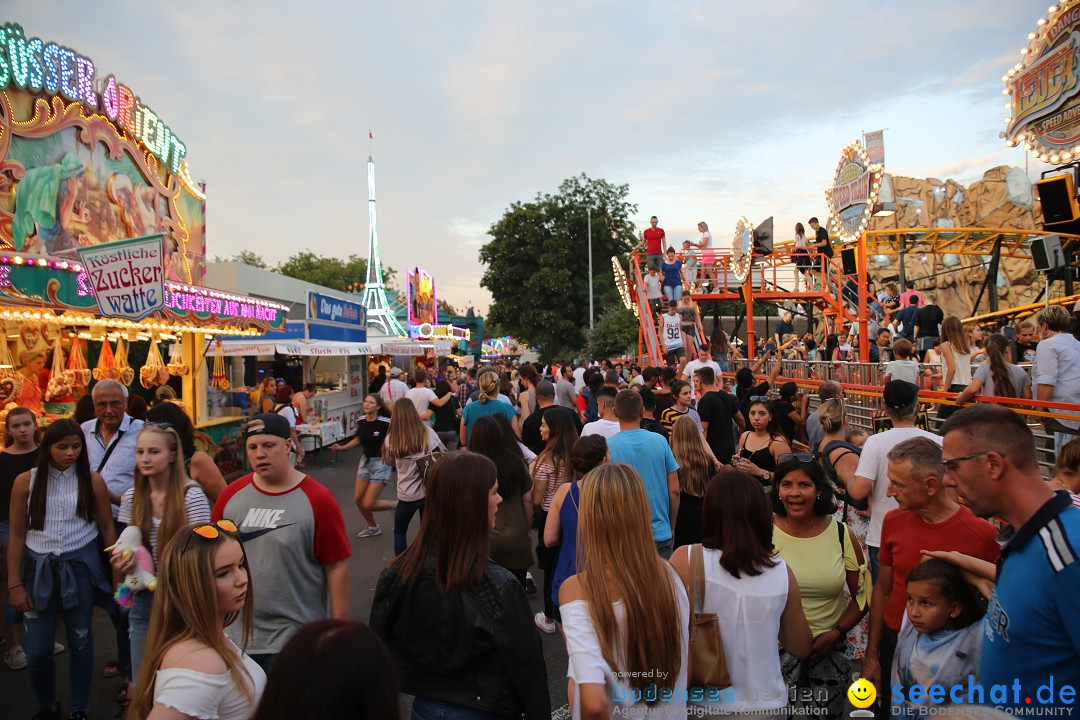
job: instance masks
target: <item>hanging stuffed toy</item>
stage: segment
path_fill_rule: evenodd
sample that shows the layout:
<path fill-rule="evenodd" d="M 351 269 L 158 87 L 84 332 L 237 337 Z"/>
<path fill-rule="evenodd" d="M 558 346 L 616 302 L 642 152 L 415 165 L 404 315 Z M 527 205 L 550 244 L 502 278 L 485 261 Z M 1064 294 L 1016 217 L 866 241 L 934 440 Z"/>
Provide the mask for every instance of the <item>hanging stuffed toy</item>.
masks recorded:
<path fill-rule="evenodd" d="M 104 549 L 114 557 L 127 558 L 133 553 L 137 556 L 137 566 L 125 577 L 123 582 L 117 589 L 114 596 L 118 604 L 126 608 L 133 607 L 133 593 L 140 590 L 156 591 L 157 584 L 151 552 L 143 545 L 141 529 L 136 525 L 130 525 L 119 536 L 115 544 Z"/>

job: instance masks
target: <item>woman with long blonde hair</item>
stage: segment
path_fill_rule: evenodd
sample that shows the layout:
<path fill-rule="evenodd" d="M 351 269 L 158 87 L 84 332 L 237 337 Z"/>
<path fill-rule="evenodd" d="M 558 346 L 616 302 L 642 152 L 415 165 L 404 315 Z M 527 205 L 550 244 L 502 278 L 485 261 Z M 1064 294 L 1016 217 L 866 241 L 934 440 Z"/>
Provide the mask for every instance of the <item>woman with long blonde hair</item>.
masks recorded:
<path fill-rule="evenodd" d="M 676 692 L 687 686 L 689 606 L 685 589 L 676 572 L 658 554 L 652 537 L 649 503 L 641 477 L 629 464 L 602 464 L 582 479 L 578 531 L 578 573 L 565 580 L 560 590 L 560 609 L 569 657 L 569 701 L 575 717 L 648 712 L 654 717 L 686 718 L 685 694 Z M 654 702 L 665 690 L 676 693 L 671 701 Z"/>
<path fill-rule="evenodd" d="M 939 349 L 944 388 L 951 393 L 961 393 L 972 381 L 971 363 L 972 351 L 968 335 L 957 316 L 949 316 L 944 319 L 941 325 L 941 343 Z M 943 421 L 956 411 L 957 406 L 938 406 L 937 417 Z"/>
<path fill-rule="evenodd" d="M 706 485 L 718 468 L 713 455 L 695 421 L 688 415 L 684 415 L 676 420 L 672 427 L 671 442 L 672 452 L 679 466 L 678 475 L 680 487 L 680 503 L 675 525 L 673 548 L 701 542 L 701 524 L 702 504 Z"/>
<path fill-rule="evenodd" d="M 413 515 L 419 512 L 422 520 L 425 491 L 422 478 L 416 462 L 424 454 L 437 450 L 445 451 L 445 447 L 433 428 L 423 423 L 414 403 L 409 398 L 401 398 L 394 403 L 385 441 L 382 446 L 382 459 L 384 463 L 394 465 L 397 471 L 397 489 L 398 501 L 395 508 L 394 525 L 394 551 L 397 556 L 407 548 L 407 531 Z"/>
<path fill-rule="evenodd" d="M 245 553 L 234 524 L 226 519 L 213 524 L 191 525 L 180 530 L 162 549 L 154 612 L 145 649 L 145 680 L 136 688 L 128 717 L 162 720 L 176 718 L 178 712 L 187 717 L 213 717 L 222 720 L 240 720 L 251 715 L 265 686 L 266 676 L 262 668 L 226 637 L 223 629 L 239 619 L 242 623 L 242 644 L 246 646 L 253 622 L 253 602 Z"/>
<path fill-rule="evenodd" d="M 123 494 L 117 522 L 140 527 L 143 545 L 150 551 L 156 567 L 161 550 L 180 529 L 191 523 L 204 523 L 210 521 L 211 509 L 202 488 L 188 476 L 184 468 L 182 445 L 178 432 L 169 424 L 146 423 L 140 432 L 136 442 L 136 460 L 133 486 Z M 151 619 L 153 594 L 150 590 L 142 589 L 132 593 L 129 617 L 131 652 L 131 685 L 135 686 Z M 137 564 L 137 554 L 124 557 L 118 554 L 112 558 L 113 568 L 123 577 L 134 570 Z"/>

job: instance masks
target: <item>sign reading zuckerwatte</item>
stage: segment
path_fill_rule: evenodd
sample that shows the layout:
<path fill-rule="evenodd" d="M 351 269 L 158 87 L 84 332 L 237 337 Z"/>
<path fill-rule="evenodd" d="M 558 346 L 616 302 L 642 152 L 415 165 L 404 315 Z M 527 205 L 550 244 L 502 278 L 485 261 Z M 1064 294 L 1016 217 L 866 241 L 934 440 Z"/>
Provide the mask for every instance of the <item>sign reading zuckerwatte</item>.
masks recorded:
<path fill-rule="evenodd" d="M 324 322 L 333 322 L 351 325 L 362 326 L 366 324 L 366 308 L 358 302 L 352 302 L 309 291 L 307 307 L 307 319 Z"/>
<path fill-rule="evenodd" d="M 1007 84 L 1004 93 L 1010 98 L 1006 106 L 1010 112 L 1005 133 L 1006 142 L 1011 146 L 1022 144 L 1044 161 L 1068 161 L 1080 153 L 1080 0 L 1052 5 L 1050 14 L 1037 25 L 1021 58 L 1021 62 L 1009 70 L 1002 79 Z"/>
<path fill-rule="evenodd" d="M 95 246 L 80 247 L 78 251 L 102 316 L 139 321 L 156 312 L 165 308 L 164 267 L 165 251 L 163 235 L 159 234 Z"/>

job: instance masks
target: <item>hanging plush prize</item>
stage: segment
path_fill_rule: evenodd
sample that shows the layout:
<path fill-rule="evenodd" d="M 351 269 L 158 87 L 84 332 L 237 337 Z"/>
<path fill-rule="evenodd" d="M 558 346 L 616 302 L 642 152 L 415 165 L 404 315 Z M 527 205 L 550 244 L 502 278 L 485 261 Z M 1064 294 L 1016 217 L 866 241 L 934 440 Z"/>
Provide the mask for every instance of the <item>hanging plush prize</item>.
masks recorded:
<path fill-rule="evenodd" d="M 213 370 L 211 378 L 210 387 L 224 391 L 230 388 L 231 384 L 226 377 L 225 371 L 224 354 L 222 342 L 218 339 L 215 343 L 215 353 Z"/>
<path fill-rule="evenodd" d="M 46 401 L 56 401 L 72 394 L 72 388 L 67 376 L 62 346 L 59 334 L 57 334 L 53 344 L 53 360 L 50 377 L 47 386 L 45 397 Z"/>
<path fill-rule="evenodd" d="M 116 368 L 116 363 L 111 344 L 108 336 L 103 336 L 97 366 L 93 369 L 92 376 L 94 380 L 99 381 L 105 379 L 118 379 L 119 374 Z"/>

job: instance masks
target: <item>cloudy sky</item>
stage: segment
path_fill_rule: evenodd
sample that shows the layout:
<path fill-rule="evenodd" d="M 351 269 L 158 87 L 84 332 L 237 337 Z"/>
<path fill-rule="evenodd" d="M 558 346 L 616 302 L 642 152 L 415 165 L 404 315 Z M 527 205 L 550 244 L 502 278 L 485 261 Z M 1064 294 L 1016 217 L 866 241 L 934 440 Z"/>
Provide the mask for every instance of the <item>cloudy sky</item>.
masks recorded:
<path fill-rule="evenodd" d="M 886 171 L 906 176 L 952 178 L 966 185 L 994 165 L 1025 165 L 1022 149 L 1008 149 L 998 137 L 1004 115 L 1001 74 L 1016 61 L 1046 4 L 1008 0 L 818 0 L 663 2 L 575 0 L 418 2 L 237 0 L 172 3 L 119 0 L 4 0 L 4 20 L 22 23 L 27 35 L 67 45 L 94 59 L 100 78 L 114 72 L 186 142 L 193 176 L 207 182 L 209 255 L 230 255 L 248 248 L 275 263 L 303 247 L 329 256 L 367 253 L 366 169 L 369 127 L 374 133 L 383 262 L 399 270 L 418 265 L 434 272 L 440 296 L 458 306 L 488 307 L 478 255 L 489 227 L 512 202 L 555 190 L 562 179 L 581 173 L 629 185 L 642 229 L 655 213 L 674 241 L 690 237 L 698 220 L 706 220 L 723 246 L 741 214 L 757 222 L 772 214 L 782 239 L 798 221 L 826 213 L 823 196 L 841 147 L 864 132 L 886 127 Z"/>

